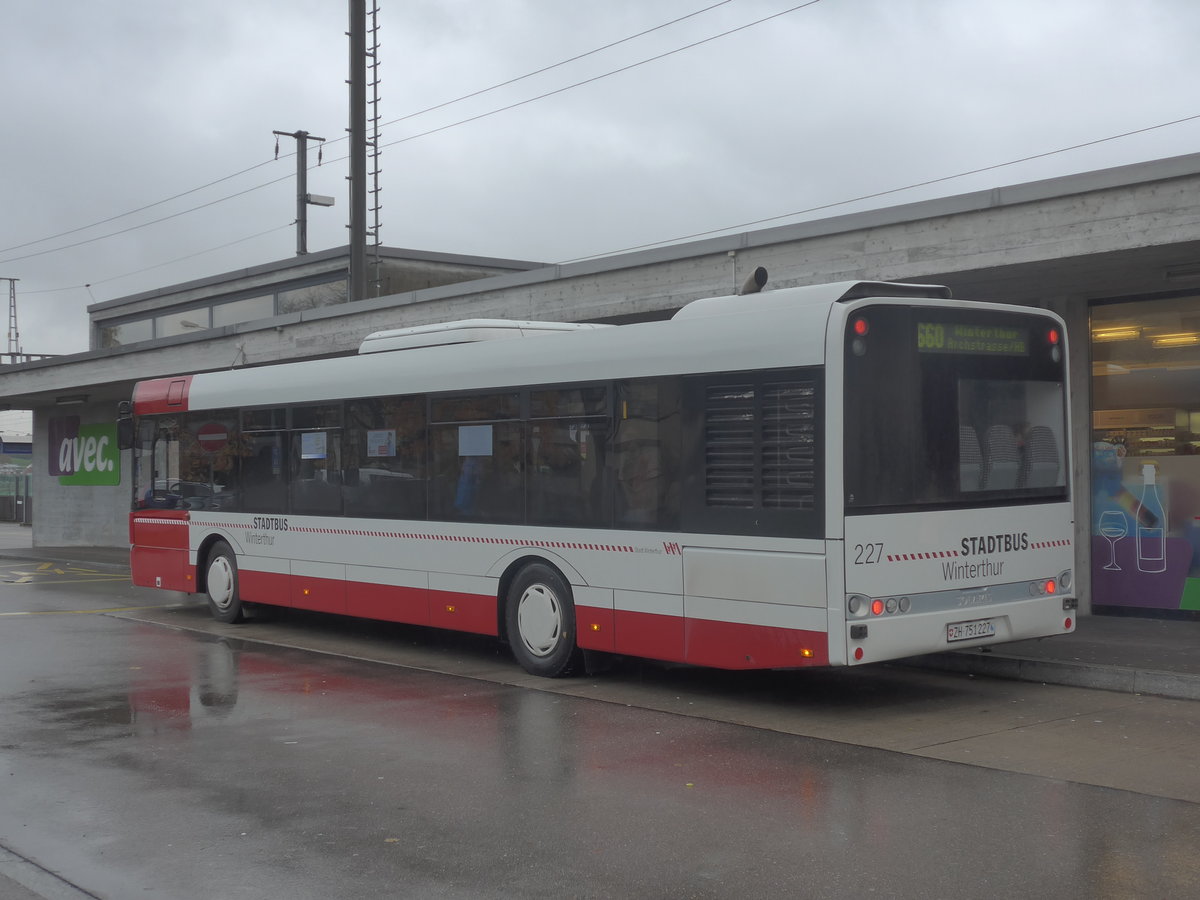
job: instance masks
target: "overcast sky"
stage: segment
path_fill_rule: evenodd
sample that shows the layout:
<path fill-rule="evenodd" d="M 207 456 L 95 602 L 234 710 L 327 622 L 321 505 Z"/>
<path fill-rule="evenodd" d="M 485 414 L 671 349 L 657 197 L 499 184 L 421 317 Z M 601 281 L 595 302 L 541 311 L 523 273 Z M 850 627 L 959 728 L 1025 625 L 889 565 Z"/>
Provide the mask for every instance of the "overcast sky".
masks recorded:
<path fill-rule="evenodd" d="M 1188 0 L 822 0 L 799 7 L 795 0 L 511 0 L 380 0 L 383 242 L 394 247 L 559 262 L 725 229 L 744 230 L 1183 154 L 1200 149 L 1200 118 L 954 180 L 798 216 L 803 211 L 1200 115 L 1199 3 Z M 6 0 L 0 7 L 4 164 L 0 168 L 0 277 L 17 277 L 20 341 L 25 353 L 70 353 L 87 349 L 86 305 L 294 255 L 294 140 L 284 139 L 275 162 L 275 129 L 325 136 L 324 164 L 309 173 L 309 191 L 336 196 L 334 209 L 310 208 L 309 250 L 347 244 L 348 12 L 345 0 Z M 650 30 L 656 30 L 515 83 L 418 115 L 414 114 Z"/>

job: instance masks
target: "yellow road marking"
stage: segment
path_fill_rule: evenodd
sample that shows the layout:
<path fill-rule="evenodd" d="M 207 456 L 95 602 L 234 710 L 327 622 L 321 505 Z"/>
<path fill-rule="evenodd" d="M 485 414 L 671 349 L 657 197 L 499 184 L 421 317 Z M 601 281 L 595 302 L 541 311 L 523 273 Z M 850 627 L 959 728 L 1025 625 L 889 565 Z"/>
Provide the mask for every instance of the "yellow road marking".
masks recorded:
<path fill-rule="evenodd" d="M 37 584 L 66 584 L 121 580 L 129 580 L 130 576 L 126 574 L 114 573 L 110 574 L 98 572 L 93 570 L 72 570 L 68 572 L 61 569 L 45 570 L 42 566 L 36 571 L 10 570 L 9 574 L 21 577 L 4 583 L 23 584 L 35 583 L 35 578 Z M 41 576 L 50 575 L 62 575 L 67 576 L 73 574 L 86 574 L 94 577 L 84 578 L 68 577 L 63 579 L 53 580 L 47 580 Z"/>
<path fill-rule="evenodd" d="M 168 604 L 155 606 L 143 606 L 97 609 L 79 610 L 56 610 L 34 611 L 0 612 L 0 616 L 6 617 L 53 615 L 97 614 L 156 609 L 178 608 L 186 604 Z"/>

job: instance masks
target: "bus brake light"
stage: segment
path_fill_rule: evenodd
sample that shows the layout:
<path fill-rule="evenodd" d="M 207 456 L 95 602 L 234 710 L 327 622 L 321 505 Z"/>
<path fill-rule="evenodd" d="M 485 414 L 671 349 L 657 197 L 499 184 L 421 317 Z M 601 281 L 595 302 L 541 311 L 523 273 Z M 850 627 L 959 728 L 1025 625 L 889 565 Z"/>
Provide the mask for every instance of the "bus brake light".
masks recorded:
<path fill-rule="evenodd" d="M 1052 579 L 1046 582 L 1045 586 L 1045 590 L 1047 594 L 1054 594 L 1057 588 L 1056 581 Z"/>
<path fill-rule="evenodd" d="M 883 614 L 885 607 L 884 601 L 881 599 L 874 599 L 871 606 L 871 611 L 873 615 L 878 616 Z"/>

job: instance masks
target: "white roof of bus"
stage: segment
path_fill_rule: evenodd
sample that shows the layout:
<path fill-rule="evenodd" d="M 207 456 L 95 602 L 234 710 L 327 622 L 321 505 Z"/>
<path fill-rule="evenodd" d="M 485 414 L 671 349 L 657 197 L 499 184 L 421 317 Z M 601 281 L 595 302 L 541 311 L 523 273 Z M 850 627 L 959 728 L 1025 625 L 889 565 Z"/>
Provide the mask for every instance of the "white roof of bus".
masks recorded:
<path fill-rule="evenodd" d="M 815 365 L 823 363 L 826 326 L 830 306 L 860 282 L 784 289 L 757 294 L 702 300 L 685 307 L 672 320 L 594 329 L 541 334 L 539 340 L 487 340 L 202 374 L 191 380 L 189 409 L 277 405 L 385 395 L 498 388 L 514 385 L 557 384 L 667 375 Z M 880 297 L 890 293 L 880 284 Z"/>

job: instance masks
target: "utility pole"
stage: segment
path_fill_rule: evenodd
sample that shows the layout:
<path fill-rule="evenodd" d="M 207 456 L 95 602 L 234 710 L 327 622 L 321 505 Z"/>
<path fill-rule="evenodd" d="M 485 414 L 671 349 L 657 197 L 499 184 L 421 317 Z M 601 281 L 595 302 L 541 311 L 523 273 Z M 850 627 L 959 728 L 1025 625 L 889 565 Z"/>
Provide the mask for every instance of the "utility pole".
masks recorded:
<path fill-rule="evenodd" d="M 348 301 L 353 303 L 366 297 L 367 180 L 366 113 L 366 67 L 367 61 L 366 36 L 366 0 L 349 0 L 349 97 L 350 209 L 349 223 L 350 245 Z"/>
<path fill-rule="evenodd" d="M 18 278 L 0 278 L 0 280 L 9 281 L 9 311 L 7 345 L 7 353 L 10 363 L 18 363 L 21 353 L 19 333 L 17 321 L 16 290 L 15 286 Z"/>
<path fill-rule="evenodd" d="M 329 207 L 334 205 L 334 198 L 323 195 L 315 195 L 307 193 L 307 153 L 308 141 L 324 142 L 325 138 L 313 136 L 302 130 L 287 132 L 276 130 L 272 133 L 278 137 L 293 137 L 297 143 L 297 211 L 296 215 L 297 235 L 297 247 L 296 252 L 298 256 L 307 254 L 307 208 L 309 204 Z M 278 141 L 276 147 L 276 158 L 278 158 Z"/>

